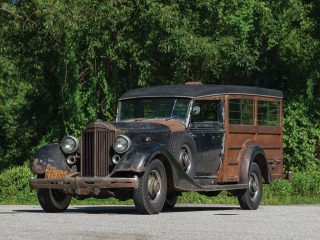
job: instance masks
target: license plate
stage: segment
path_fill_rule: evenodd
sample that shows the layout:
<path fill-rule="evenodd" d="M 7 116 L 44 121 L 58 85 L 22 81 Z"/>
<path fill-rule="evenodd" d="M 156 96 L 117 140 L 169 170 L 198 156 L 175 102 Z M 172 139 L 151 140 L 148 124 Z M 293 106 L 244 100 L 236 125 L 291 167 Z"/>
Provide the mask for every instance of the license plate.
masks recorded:
<path fill-rule="evenodd" d="M 45 174 L 46 178 L 63 178 L 67 175 L 67 171 L 55 169 L 46 169 Z"/>

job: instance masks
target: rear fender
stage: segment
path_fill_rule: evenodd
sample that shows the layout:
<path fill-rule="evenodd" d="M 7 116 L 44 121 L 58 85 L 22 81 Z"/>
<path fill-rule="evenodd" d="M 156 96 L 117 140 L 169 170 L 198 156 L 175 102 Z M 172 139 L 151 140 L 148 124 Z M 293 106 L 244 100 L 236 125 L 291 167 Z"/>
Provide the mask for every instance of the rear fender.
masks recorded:
<path fill-rule="evenodd" d="M 60 145 L 61 144 L 53 143 L 41 147 L 34 155 L 32 160 L 31 161 L 30 166 L 31 172 L 35 173 L 36 174 L 44 174 L 46 169 L 48 168 L 53 169 L 57 169 L 67 171 L 69 172 L 71 169 L 67 163 L 66 158 L 60 147 Z"/>
<path fill-rule="evenodd" d="M 265 157 L 265 153 L 261 147 L 255 144 L 246 147 L 245 153 L 243 156 L 241 164 L 240 175 L 240 179 L 239 183 L 242 184 L 247 184 L 248 182 L 248 176 L 250 165 L 253 161 L 257 163 L 261 171 L 262 176 L 265 183 L 269 183 L 272 182 L 272 178 L 269 171 L 267 161 Z"/>

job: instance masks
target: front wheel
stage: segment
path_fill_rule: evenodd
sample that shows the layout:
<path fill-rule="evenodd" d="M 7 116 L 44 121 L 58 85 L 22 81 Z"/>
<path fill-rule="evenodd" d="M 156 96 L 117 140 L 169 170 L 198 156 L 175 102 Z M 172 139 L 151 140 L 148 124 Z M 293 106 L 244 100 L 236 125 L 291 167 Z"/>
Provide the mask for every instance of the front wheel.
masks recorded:
<path fill-rule="evenodd" d="M 167 194 L 163 209 L 165 210 L 169 210 L 173 209 L 177 201 L 178 197 L 179 196 L 175 193 L 171 193 L 167 192 L 169 193 Z"/>
<path fill-rule="evenodd" d="M 145 172 L 143 174 L 139 179 L 139 184 L 138 188 L 133 191 L 133 198 L 137 211 L 142 214 L 158 214 L 162 209 L 164 205 L 166 199 L 167 191 L 167 183 L 166 172 L 162 162 L 157 159 L 151 162 L 146 168 Z"/>
<path fill-rule="evenodd" d="M 53 213 L 56 212 L 64 212 L 68 207 L 71 201 L 72 197 L 72 196 L 65 193 L 61 190 L 55 189 L 38 189 L 37 194 L 39 202 L 44 211 Z"/>
<path fill-rule="evenodd" d="M 262 196 L 263 190 L 262 177 L 260 169 L 258 165 L 254 162 L 252 162 L 250 166 L 249 172 L 248 175 L 249 178 L 248 187 L 246 190 L 240 190 L 237 195 L 240 206 L 243 209 L 250 210 L 254 210 L 258 208 L 260 204 Z"/>

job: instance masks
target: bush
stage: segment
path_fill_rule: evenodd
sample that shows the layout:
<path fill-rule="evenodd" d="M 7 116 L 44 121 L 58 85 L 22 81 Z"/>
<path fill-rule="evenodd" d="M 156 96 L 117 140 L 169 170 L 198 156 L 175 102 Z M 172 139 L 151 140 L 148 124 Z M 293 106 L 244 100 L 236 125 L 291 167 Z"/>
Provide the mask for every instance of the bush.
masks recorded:
<path fill-rule="evenodd" d="M 9 203 L 20 204 L 36 202 L 36 196 L 35 191 L 31 191 L 29 185 L 29 178 L 34 175 L 30 171 L 27 163 L 21 166 L 12 167 L 1 172 L 0 177 L 0 203 Z"/>
<path fill-rule="evenodd" d="M 291 204 L 320 203 L 320 171 L 309 171 L 307 172 L 299 172 L 295 173 L 291 182 L 287 180 L 277 180 L 269 185 L 264 185 L 264 194 L 262 204 Z M 0 173 L 0 204 L 38 204 L 35 190 L 30 190 L 29 185 L 29 178 L 34 175 L 31 173 L 27 164 L 26 165 L 13 167 Z M 237 204 L 236 198 L 232 197 L 231 198 L 227 192 L 222 192 L 216 197 L 207 197 L 194 192 L 184 193 L 179 199 L 179 203 L 208 204 Z M 73 200 L 73 204 L 132 204 L 132 201 L 122 202 L 112 198 L 107 200 L 99 200 L 91 198 L 83 201 Z"/>
<path fill-rule="evenodd" d="M 320 195 L 320 172 L 316 171 L 308 171 L 310 172 L 301 173 L 297 173 L 294 177 L 292 181 L 292 187 L 293 191 L 292 194 L 297 195 L 303 196 Z"/>
<path fill-rule="evenodd" d="M 286 169 L 295 170 L 295 171 L 314 170 L 319 169 L 320 166 L 319 161 L 317 154 L 317 148 L 319 144 L 320 128 L 312 116 L 312 113 L 308 107 L 301 96 L 295 100 L 293 100 L 286 102 L 285 108 L 283 113 L 284 117 L 283 128 L 284 126 L 284 153 L 285 165 Z"/>
<path fill-rule="evenodd" d="M 292 195 L 293 187 L 292 188 L 292 183 L 286 180 L 277 180 L 271 184 L 269 188 L 270 190 L 268 195 L 270 195 L 278 197 L 284 197 Z M 267 193 L 266 191 L 264 192 Z M 268 194 L 264 194 L 266 195 Z"/>

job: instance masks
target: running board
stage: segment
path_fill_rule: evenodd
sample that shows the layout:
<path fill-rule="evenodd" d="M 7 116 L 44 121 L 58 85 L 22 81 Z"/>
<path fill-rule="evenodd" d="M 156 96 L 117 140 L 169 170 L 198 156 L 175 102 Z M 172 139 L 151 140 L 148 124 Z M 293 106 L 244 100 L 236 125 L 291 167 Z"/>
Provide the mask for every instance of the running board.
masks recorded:
<path fill-rule="evenodd" d="M 233 190 L 246 189 L 247 188 L 247 184 L 224 184 L 222 185 L 212 185 L 202 186 L 202 190 L 200 191 L 216 191 L 229 190 Z"/>
<path fill-rule="evenodd" d="M 243 189 L 247 189 L 249 185 L 245 184 L 218 184 L 202 185 L 198 185 L 198 184 L 194 182 L 191 184 L 184 184 L 184 186 L 176 186 L 176 189 L 183 191 L 187 191 L 204 192 L 217 191 L 221 191 L 226 190 L 226 191 Z"/>

